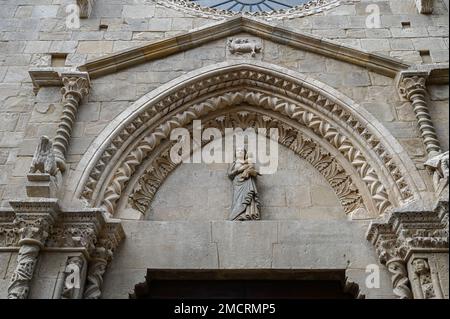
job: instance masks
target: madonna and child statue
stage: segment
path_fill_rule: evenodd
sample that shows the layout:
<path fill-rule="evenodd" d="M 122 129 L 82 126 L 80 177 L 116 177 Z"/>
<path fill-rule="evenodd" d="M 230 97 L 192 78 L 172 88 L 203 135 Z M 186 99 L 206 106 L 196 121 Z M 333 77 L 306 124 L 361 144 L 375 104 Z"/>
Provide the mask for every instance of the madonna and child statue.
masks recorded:
<path fill-rule="evenodd" d="M 233 198 L 231 210 L 230 220 L 237 221 L 260 220 L 260 205 L 256 183 L 257 176 L 260 175 L 256 169 L 255 164 L 256 162 L 253 157 L 253 154 L 247 153 L 245 149 L 239 147 L 236 151 L 235 161 L 229 166 L 228 175 L 232 181 L 233 189 Z"/>

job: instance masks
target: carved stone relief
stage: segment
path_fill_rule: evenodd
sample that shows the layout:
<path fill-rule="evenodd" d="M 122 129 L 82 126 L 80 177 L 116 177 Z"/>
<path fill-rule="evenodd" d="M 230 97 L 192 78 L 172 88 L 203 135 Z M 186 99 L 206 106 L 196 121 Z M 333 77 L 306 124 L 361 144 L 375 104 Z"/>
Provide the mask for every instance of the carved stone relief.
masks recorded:
<path fill-rule="evenodd" d="M 168 111 L 198 97 L 199 93 L 206 94 L 219 88 L 231 90 L 233 86 L 240 85 L 258 86 L 273 91 L 275 96 L 268 96 L 258 92 L 227 93 L 221 97 L 209 99 L 192 107 L 188 112 L 181 113 L 171 120 L 183 125 L 193 119 L 223 108 L 223 104 L 232 105 L 244 102 L 261 106 L 265 109 L 270 109 L 295 119 L 332 144 L 349 160 L 367 186 L 380 213 L 392 206 L 389 196 L 400 196 L 400 201 L 408 201 L 413 194 L 396 162 L 395 157 L 389 153 L 379 138 L 370 132 L 367 125 L 360 122 L 357 117 L 337 103 L 306 86 L 256 70 L 242 69 L 238 71 L 232 71 L 199 81 L 179 90 L 152 104 L 134 118 L 119 134 L 114 137 L 98 159 L 84 185 L 81 196 L 95 206 L 103 204 L 109 213 L 113 214 L 118 200 L 131 177 L 147 154 L 153 151 L 170 132 L 170 121 L 160 125 L 154 133 L 146 136 L 128 155 L 122 154 L 123 148 L 130 144 L 129 137 L 143 131 L 150 125 L 156 125 Z M 371 146 L 370 156 L 374 156 L 376 162 L 385 164 L 386 168 L 397 187 L 388 195 L 378 175 L 360 150 L 355 149 L 351 142 L 353 138 L 362 139 L 361 143 Z M 104 178 L 104 172 L 112 158 L 123 161 L 104 193 L 99 193 L 98 181 Z M 350 130 L 351 138 L 343 136 L 341 129 L 337 130 L 325 119 L 332 114 L 334 121 L 338 120 L 345 128 Z M 280 98 L 278 94 L 296 97 L 307 105 L 306 109 L 287 100 Z"/>
<path fill-rule="evenodd" d="M 271 117 L 256 113 L 244 112 L 235 112 L 218 115 L 211 120 L 203 122 L 203 130 L 212 127 L 219 129 L 224 134 L 225 128 L 234 128 L 239 127 L 245 130 L 250 127 L 259 128 L 265 128 L 267 133 L 272 128 L 278 128 L 279 132 L 279 137 L 278 142 L 291 150 L 299 156 L 311 164 L 326 178 L 340 200 L 345 212 L 349 214 L 359 209 L 364 209 L 364 205 L 362 197 L 358 190 L 354 185 L 350 176 L 332 155 L 310 139 L 304 136 L 291 126 Z M 167 177 L 177 166 L 170 160 L 169 153 L 171 144 L 158 151 L 159 153 L 151 163 L 149 167 L 139 179 L 129 197 L 129 202 L 132 207 L 145 214 L 148 210 L 156 192 Z"/>
<path fill-rule="evenodd" d="M 251 56 L 252 57 L 256 57 L 257 54 L 261 53 L 262 49 L 262 45 L 260 40 L 255 39 L 241 38 L 229 38 L 228 41 L 227 45 L 229 52 L 233 55 L 237 55 L 241 56 L 246 54 Z"/>

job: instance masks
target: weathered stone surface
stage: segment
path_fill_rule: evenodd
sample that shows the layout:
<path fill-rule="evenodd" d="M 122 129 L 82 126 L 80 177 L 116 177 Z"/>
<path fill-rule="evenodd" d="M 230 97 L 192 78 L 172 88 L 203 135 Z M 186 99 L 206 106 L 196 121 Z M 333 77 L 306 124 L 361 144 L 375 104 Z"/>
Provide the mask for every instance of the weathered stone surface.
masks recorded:
<path fill-rule="evenodd" d="M 92 91 L 80 101 L 77 117 L 71 120 L 67 153 L 68 169 L 64 176 L 64 207 L 72 207 L 76 210 L 89 204 L 74 197 L 76 183 L 81 182 L 79 172 L 89 170 L 100 162 L 90 156 L 98 150 L 110 148 L 93 173 L 101 175 L 105 167 L 118 166 L 144 133 L 129 126 L 123 135 L 124 118 L 149 101 L 140 97 L 154 92 L 158 99 L 171 89 L 165 83 L 176 81 L 181 86 L 187 75 L 204 67 L 215 68 L 218 63 L 237 61 L 252 63 L 259 61 L 286 68 L 284 74 L 288 79 L 292 74 L 304 76 L 308 84 L 323 90 L 336 101 L 353 100 L 348 110 L 364 111 L 360 126 L 354 126 L 353 118 L 338 126 L 338 132 L 347 132 L 346 142 L 364 146 L 368 141 L 356 133 L 376 122 L 376 134 L 371 147 L 331 155 L 344 162 L 361 165 L 344 167 L 353 178 L 363 184 L 360 173 L 374 165 L 389 196 L 397 196 L 393 180 L 388 179 L 388 166 L 396 164 L 397 154 L 404 164 L 400 170 L 406 183 L 414 183 L 415 198 L 423 198 L 419 205 L 435 201 L 431 175 L 422 168 L 427 155 L 412 104 L 398 95 L 394 71 L 389 74 L 376 68 L 377 62 L 386 67 L 386 57 L 398 58 L 406 64 L 389 61 L 401 70 L 426 64 L 448 63 L 448 1 L 434 1 L 433 14 L 420 14 L 415 4 L 429 2 L 414 0 L 350 1 L 314 14 L 315 8 L 305 16 L 293 15 L 271 17 L 275 27 L 265 25 L 264 40 L 253 32 L 227 33 L 220 30 L 207 41 L 208 33 L 182 35 L 192 29 L 219 23 L 225 19 L 207 11 L 165 6 L 162 1 L 117 1 L 95 0 L 89 19 L 82 19 L 79 28 L 67 28 L 66 1 L 21 1 L 5 0 L 0 11 L 0 208 L 10 208 L 9 200 L 26 197 L 26 176 L 39 138 L 44 135 L 55 138 L 63 110 L 61 86 L 44 87 L 34 91 L 29 69 L 51 67 L 51 54 L 67 54 L 65 69 L 53 69 L 59 73 L 74 70 L 86 63 L 118 51 L 143 46 L 162 40 L 151 52 L 139 48 L 134 60 L 107 68 L 109 75 L 97 74 L 91 77 Z M 280 152 L 278 170 L 274 175 L 258 177 L 258 190 L 262 194 L 261 223 L 227 223 L 231 202 L 231 183 L 226 175 L 227 165 L 182 165 L 173 171 L 161 185 L 146 215 L 130 207 L 127 199 L 131 186 L 116 184 L 125 189 L 114 217 L 122 218 L 127 238 L 117 251 L 104 277 L 103 298 L 127 298 L 135 284 L 143 281 L 148 268 L 184 269 L 287 268 L 310 270 L 346 269 L 348 278 L 358 283 L 367 298 L 394 298 L 389 270 L 379 262 L 374 249 L 364 236 L 370 219 L 378 216 L 377 212 L 358 211 L 353 215 L 365 221 L 349 221 L 335 191 L 341 185 L 338 178 L 333 188 L 322 173 L 324 161 L 313 165 L 283 147 Z M 427 107 L 442 150 L 448 150 L 449 130 L 448 85 L 435 83 L 430 80 L 427 85 Z M 52 298 L 58 274 L 64 269 L 67 252 L 41 253 L 30 298 Z M 0 298 L 6 298 L 9 283 L 16 264 L 16 251 L 3 251 L 0 246 Z M 229 37 L 249 38 L 261 41 L 262 51 L 254 55 L 235 56 L 228 51 L 226 44 Z M 365 289 L 366 266 L 372 264 L 381 266 L 381 288 Z M 436 253 L 442 289 L 448 299 L 448 253 Z M 132 137 L 119 149 L 103 144 L 107 135 L 119 133 L 121 138 Z M 368 28 L 369 5 L 376 5 L 381 15 L 380 27 Z M 256 88 L 280 99 L 290 88 L 282 81 L 275 85 L 280 91 L 272 92 L 269 86 Z M 315 131 L 299 124 L 310 138 L 329 128 L 329 124 L 315 122 Z M 348 46 L 385 56 L 346 55 Z M 324 149 L 330 151 L 342 136 L 333 140 L 319 139 Z M 166 115 L 159 111 L 147 116 L 143 122 L 151 128 L 154 118 Z M 375 142 L 386 138 L 390 141 L 388 149 L 376 149 Z M 298 31 L 303 37 L 314 36 L 300 46 L 294 35 Z M 364 190 L 365 199 L 381 185 L 375 183 Z M 196 102 L 194 97 L 177 106 L 187 107 Z M 331 110 L 330 105 L 318 100 L 319 109 Z M 400 206 L 409 201 L 399 198 L 393 206 Z M 107 177 L 99 183 L 103 185 L 102 193 L 108 185 Z M 118 124 L 113 132 L 107 130 L 111 123 Z M 325 55 L 321 48 L 325 43 L 330 43 Z M 203 94 L 195 85 L 187 89 Z M 332 122 L 338 121 L 339 113 L 335 111 Z M 260 108 L 267 115 L 274 110 Z M 303 103 L 311 107 L 305 94 Z M 152 152 L 142 160 L 151 160 Z M 387 156 L 373 157 L 386 151 Z M 0 217 L 0 240 L 3 225 Z M 269 20 L 259 17 L 262 24 Z M 243 88 L 237 80 L 234 85 Z"/>

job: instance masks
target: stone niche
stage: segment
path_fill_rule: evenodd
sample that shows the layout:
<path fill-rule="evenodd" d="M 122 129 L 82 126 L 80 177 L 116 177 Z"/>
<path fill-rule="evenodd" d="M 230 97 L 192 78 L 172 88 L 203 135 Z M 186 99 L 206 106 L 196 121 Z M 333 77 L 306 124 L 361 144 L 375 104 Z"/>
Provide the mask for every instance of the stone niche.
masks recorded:
<path fill-rule="evenodd" d="M 275 174 L 258 177 L 257 185 L 261 202 L 261 220 L 294 220 L 307 218 L 322 219 L 345 219 L 346 215 L 334 191 L 326 180 L 312 165 L 283 146 L 278 145 L 279 155 L 278 169 Z M 174 170 L 163 183 L 157 193 L 149 209 L 143 219 L 158 221 L 190 221 L 194 220 L 213 221 L 227 220 L 232 199 L 232 186 L 231 181 L 227 176 L 228 164 L 194 164 L 184 163 Z"/>

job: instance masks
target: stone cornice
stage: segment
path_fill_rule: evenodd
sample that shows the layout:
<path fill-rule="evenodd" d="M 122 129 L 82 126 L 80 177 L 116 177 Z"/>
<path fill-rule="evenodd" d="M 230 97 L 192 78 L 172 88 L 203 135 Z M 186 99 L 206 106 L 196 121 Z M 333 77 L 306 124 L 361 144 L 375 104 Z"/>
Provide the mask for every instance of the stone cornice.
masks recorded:
<path fill-rule="evenodd" d="M 88 72 L 91 78 L 96 78 L 152 60 L 161 58 L 199 46 L 218 39 L 244 32 L 269 40 L 328 57 L 360 66 L 390 77 L 395 77 L 399 71 L 408 69 L 410 65 L 394 58 L 367 52 L 347 46 L 335 41 L 331 41 L 317 36 L 299 33 L 298 31 L 284 27 L 272 25 L 268 23 L 245 17 L 236 17 L 216 24 L 204 27 L 170 38 L 154 42 L 147 45 L 118 52 L 89 62 L 79 67 L 80 71 Z"/>

